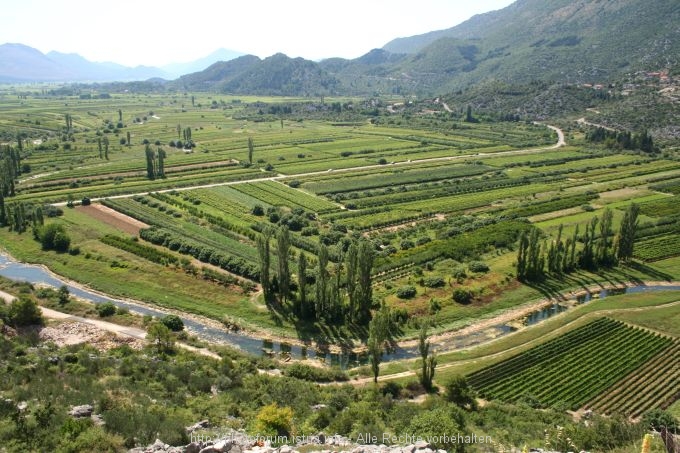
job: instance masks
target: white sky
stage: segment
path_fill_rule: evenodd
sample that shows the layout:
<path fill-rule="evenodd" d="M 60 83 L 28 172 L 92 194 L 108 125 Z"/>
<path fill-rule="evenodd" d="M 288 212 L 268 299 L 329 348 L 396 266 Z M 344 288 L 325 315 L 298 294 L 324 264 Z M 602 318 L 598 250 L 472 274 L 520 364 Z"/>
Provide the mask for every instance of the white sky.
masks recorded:
<path fill-rule="evenodd" d="M 132 66 L 141 64 L 159 66 L 169 63 L 190 61 L 208 55 L 219 47 L 254 54 L 262 58 L 281 52 L 289 56 L 317 60 L 330 57 L 356 58 L 394 39 L 452 27 L 476 14 L 499 9 L 511 4 L 513 0 L 346 0 L 339 1 L 309 0 L 193 0 L 186 2 L 167 0 L 3 0 L 0 44 L 8 42 L 25 44 L 46 53 L 53 50 L 78 53 L 92 61 L 111 61 Z"/>

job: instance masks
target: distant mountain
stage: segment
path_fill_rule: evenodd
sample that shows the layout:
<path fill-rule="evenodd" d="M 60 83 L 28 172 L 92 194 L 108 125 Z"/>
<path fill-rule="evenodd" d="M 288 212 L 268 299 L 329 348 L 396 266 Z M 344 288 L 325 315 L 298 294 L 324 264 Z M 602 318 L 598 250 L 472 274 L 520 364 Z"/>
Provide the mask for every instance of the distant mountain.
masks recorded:
<path fill-rule="evenodd" d="M 604 80 L 635 71 L 680 67 L 680 5 L 677 1 L 661 0 L 519 0 L 504 9 L 476 16 L 455 27 L 408 38 L 400 38 L 387 43 L 383 49 L 389 52 L 411 54 L 409 61 L 394 70 L 393 74 L 406 73 L 411 79 L 418 78 L 426 85 L 446 91 L 493 79 L 509 82 L 527 82 L 533 80 L 570 82 L 591 82 Z M 462 56 L 467 62 L 455 63 Z"/>
<path fill-rule="evenodd" d="M 0 81 L 5 82 L 14 82 L 27 81 L 31 82 L 40 81 L 50 81 L 65 80 L 75 75 L 68 68 L 62 66 L 50 59 L 39 51 L 33 48 L 21 44 L 11 43 L 0 45 Z"/>
<path fill-rule="evenodd" d="M 68 54 L 52 51 L 45 55 L 51 60 L 65 68 L 67 68 L 81 80 L 100 81 L 115 81 L 144 80 L 157 77 L 164 78 L 169 78 L 168 74 L 162 70 L 154 67 L 146 66 L 127 67 L 116 63 L 108 62 L 91 62 L 78 54 L 72 53 Z"/>
<path fill-rule="evenodd" d="M 244 53 L 232 50 L 221 48 L 204 57 L 189 62 L 179 63 L 174 63 L 163 66 L 161 68 L 170 78 L 174 79 L 183 75 L 201 71 L 220 61 L 224 62 L 229 61 L 244 55 Z"/>
<path fill-rule="evenodd" d="M 143 80 L 155 77 L 168 78 L 167 74 L 158 68 L 143 66 L 138 66 L 133 68 L 109 62 L 101 63 L 92 62 L 77 54 L 73 53 L 68 54 L 52 51 L 45 55 L 36 49 L 20 44 L 8 44 L 0 45 L 0 81 L 11 82 L 66 81 L 120 81 Z"/>
<path fill-rule="evenodd" d="M 230 61 L 216 63 L 204 70 L 193 74 L 189 74 L 181 77 L 170 85 L 187 90 L 210 90 L 238 94 L 285 95 L 289 96 L 331 94 L 337 93 L 340 81 L 332 76 L 317 63 L 312 61 L 299 58 L 290 58 L 283 54 L 279 53 L 262 60 L 258 57 L 251 55 L 242 56 Z"/>

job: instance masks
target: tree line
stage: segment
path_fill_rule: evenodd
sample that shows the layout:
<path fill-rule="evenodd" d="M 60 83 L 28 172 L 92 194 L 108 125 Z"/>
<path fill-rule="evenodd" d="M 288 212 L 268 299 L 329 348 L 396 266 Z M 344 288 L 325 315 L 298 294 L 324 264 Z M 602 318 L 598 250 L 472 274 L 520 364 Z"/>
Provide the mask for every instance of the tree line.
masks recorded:
<path fill-rule="evenodd" d="M 597 127 L 590 130 L 586 133 L 586 140 L 595 143 L 604 143 L 606 147 L 613 148 L 631 150 L 641 150 L 650 153 L 654 153 L 660 151 L 654 143 L 652 136 L 648 134 L 647 130 L 637 133 L 632 133 L 629 131 L 617 131 L 606 129 L 602 127 Z"/>
<path fill-rule="evenodd" d="M 609 208 L 605 209 L 600 217 L 595 216 L 587 223 L 584 233 L 580 234 L 578 224 L 570 238 L 563 239 L 563 225 L 559 226 L 556 238 L 549 243 L 541 240 L 539 229 L 534 228 L 528 233 L 523 231 L 520 236 L 516 267 L 518 280 L 539 281 L 544 279 L 548 274 L 559 275 L 572 272 L 578 269 L 594 270 L 600 267 L 611 267 L 620 262 L 628 262 L 632 257 L 640 210 L 639 206 L 633 203 L 625 211 L 618 233 L 614 234 L 612 225 L 613 213 Z M 580 250 L 576 251 L 577 241 L 582 243 Z"/>
<path fill-rule="evenodd" d="M 338 322 L 344 319 L 350 322 L 365 325 L 371 318 L 371 309 L 373 305 L 372 282 L 371 276 L 375 255 L 372 244 L 364 239 L 352 241 L 346 251 L 340 255 L 334 263 L 330 264 L 328 247 L 324 244 L 319 244 L 317 258 L 314 268 L 310 263 L 307 256 L 303 251 L 299 252 L 297 264 L 297 282 L 293 282 L 293 275 L 290 268 L 291 235 L 287 226 L 283 225 L 275 229 L 266 227 L 257 239 L 260 273 L 260 280 L 265 300 L 269 303 L 285 304 L 288 300 L 292 302 L 292 310 L 299 319 L 308 320 L 325 320 L 331 322 Z M 272 257 L 276 253 L 276 272 L 272 272 Z M 293 297 L 293 288 L 297 288 L 297 297 Z"/>

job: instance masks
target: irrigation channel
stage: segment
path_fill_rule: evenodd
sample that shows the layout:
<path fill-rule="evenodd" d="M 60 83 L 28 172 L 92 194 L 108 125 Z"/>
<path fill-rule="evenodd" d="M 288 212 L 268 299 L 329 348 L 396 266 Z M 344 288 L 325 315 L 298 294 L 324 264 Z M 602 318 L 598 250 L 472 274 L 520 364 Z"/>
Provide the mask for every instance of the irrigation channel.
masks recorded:
<path fill-rule="evenodd" d="M 367 363 L 366 355 L 351 352 L 335 353 L 308 347 L 275 342 L 253 336 L 221 329 L 195 319 L 182 317 L 185 326 L 192 333 L 207 341 L 227 344 L 252 354 L 289 354 L 294 358 L 320 359 L 327 363 L 345 368 L 349 368 Z M 110 297 L 69 284 L 41 266 L 18 262 L 8 255 L 0 253 L 0 275 L 9 279 L 57 288 L 65 284 L 73 296 L 96 304 L 109 302 L 135 313 L 160 317 L 165 316 L 165 312 L 146 306 Z M 434 342 L 433 347 L 436 351 L 441 352 L 465 348 L 485 343 L 517 330 L 519 324 L 526 326 L 535 324 L 550 318 L 569 309 L 568 305 L 554 303 L 523 318 L 495 325 L 470 333 L 456 335 L 455 333 L 442 340 Z M 603 289 L 596 296 L 602 298 L 608 295 L 665 290 L 680 290 L 680 286 L 647 286 L 642 285 L 607 290 Z M 383 361 L 389 361 L 418 357 L 417 346 L 403 347 L 398 346 L 384 355 Z M 575 305 L 586 303 L 591 300 L 591 293 L 576 298 Z"/>

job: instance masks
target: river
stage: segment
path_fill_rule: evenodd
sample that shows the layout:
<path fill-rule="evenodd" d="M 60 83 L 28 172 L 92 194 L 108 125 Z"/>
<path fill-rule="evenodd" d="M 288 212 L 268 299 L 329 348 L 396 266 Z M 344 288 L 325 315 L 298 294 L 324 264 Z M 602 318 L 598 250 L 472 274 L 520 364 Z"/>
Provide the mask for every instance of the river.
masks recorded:
<path fill-rule="evenodd" d="M 302 346 L 276 342 L 215 327 L 192 318 L 181 317 L 188 330 L 203 340 L 227 344 L 249 353 L 259 355 L 267 353 L 274 354 L 288 353 L 294 358 L 306 358 L 322 360 L 327 363 L 345 368 L 349 368 L 367 363 L 367 359 L 365 355 L 352 352 L 332 353 Z M 161 317 L 167 314 L 161 310 L 108 296 L 71 285 L 40 266 L 18 262 L 8 255 L 0 253 L 0 276 L 16 281 L 20 281 L 57 288 L 65 284 L 73 296 L 95 303 L 111 302 L 117 306 L 138 314 Z M 482 344 L 517 330 L 516 323 L 502 323 L 469 333 L 449 336 L 442 340 L 433 343 L 433 349 L 440 353 Z M 525 325 L 536 324 L 569 309 L 566 305 L 554 304 L 534 312 L 519 321 Z M 680 286 L 641 286 L 603 290 L 598 293 L 600 298 L 613 294 L 620 294 L 664 290 L 680 290 Z M 418 357 L 418 346 L 397 347 L 384 355 L 383 362 Z M 576 304 L 586 303 L 592 299 L 590 294 L 577 298 Z"/>

